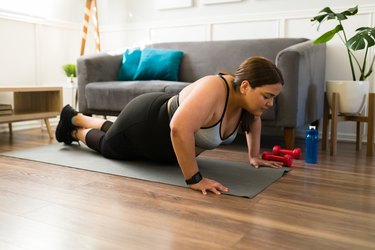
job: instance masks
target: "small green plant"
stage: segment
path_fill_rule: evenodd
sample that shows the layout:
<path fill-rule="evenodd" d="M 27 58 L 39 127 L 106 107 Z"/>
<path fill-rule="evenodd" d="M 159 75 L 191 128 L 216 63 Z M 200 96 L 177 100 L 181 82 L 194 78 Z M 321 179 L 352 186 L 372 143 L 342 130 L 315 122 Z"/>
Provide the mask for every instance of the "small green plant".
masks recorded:
<path fill-rule="evenodd" d="M 353 60 L 354 60 L 360 72 L 359 80 L 362 81 L 367 79 L 372 73 L 373 65 L 374 67 L 375 55 L 370 61 L 370 65 L 367 70 L 367 59 L 368 53 L 370 48 L 375 45 L 375 27 L 360 27 L 356 29 L 356 33 L 350 38 L 347 37 L 347 34 L 341 21 L 347 20 L 349 16 L 355 16 L 358 12 L 358 6 L 350 8 L 342 12 L 338 13 L 333 12 L 329 7 L 326 7 L 319 12 L 320 14 L 312 18 L 310 22 L 315 22 L 319 23 L 318 29 L 319 31 L 320 24 L 326 21 L 332 20 L 336 20 L 338 23 L 336 27 L 317 38 L 314 42 L 316 44 L 322 43 L 326 43 L 332 39 L 337 33 L 346 47 L 351 69 L 352 77 L 353 80 L 356 81 L 356 77 Z M 355 55 L 354 52 L 360 50 L 365 50 L 363 61 L 361 63 Z"/>
<path fill-rule="evenodd" d="M 76 65 L 74 64 L 65 64 L 64 66 L 63 64 L 63 69 L 67 77 L 76 77 Z"/>

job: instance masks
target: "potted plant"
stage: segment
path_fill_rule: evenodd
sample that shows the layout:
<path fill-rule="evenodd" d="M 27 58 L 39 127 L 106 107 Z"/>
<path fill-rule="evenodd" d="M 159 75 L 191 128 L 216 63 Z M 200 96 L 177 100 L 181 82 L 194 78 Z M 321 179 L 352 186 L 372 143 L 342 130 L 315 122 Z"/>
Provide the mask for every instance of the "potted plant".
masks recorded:
<path fill-rule="evenodd" d="M 328 100 L 331 105 L 331 97 L 334 92 L 339 93 L 340 96 L 339 109 L 341 113 L 360 113 L 362 110 L 366 101 L 366 97 L 369 90 L 369 83 L 365 80 L 372 74 L 375 58 L 375 54 L 372 58 L 368 58 L 369 54 L 369 49 L 375 45 L 375 27 L 360 27 L 356 29 L 355 34 L 350 38 L 343 25 L 343 21 L 347 20 L 351 16 L 358 14 L 358 5 L 341 12 L 334 12 L 328 7 L 326 7 L 319 12 L 319 14 L 311 19 L 312 22 L 319 23 L 318 31 L 321 23 L 331 21 L 336 21 L 337 25 L 333 29 L 326 32 L 315 40 L 314 43 L 316 44 L 329 42 L 336 35 L 338 35 L 345 46 L 351 69 L 352 81 L 327 81 L 327 90 Z M 363 58 L 359 58 L 356 52 L 360 50 L 364 50 L 364 54 Z M 359 71 L 359 77 L 356 76 Z M 352 95 L 354 94 L 359 94 L 356 96 Z"/>
<path fill-rule="evenodd" d="M 73 84 L 71 85 L 75 85 L 76 83 L 76 65 L 74 64 L 64 64 L 66 65 L 62 65 L 64 66 L 62 67 L 65 73 L 65 74 L 68 78 L 68 83 Z"/>

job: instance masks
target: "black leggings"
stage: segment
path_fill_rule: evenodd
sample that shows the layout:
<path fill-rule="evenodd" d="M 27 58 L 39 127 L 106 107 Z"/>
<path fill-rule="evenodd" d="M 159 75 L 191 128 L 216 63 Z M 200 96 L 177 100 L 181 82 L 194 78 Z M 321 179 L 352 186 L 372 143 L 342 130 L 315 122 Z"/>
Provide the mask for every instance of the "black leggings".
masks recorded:
<path fill-rule="evenodd" d="M 170 133 L 169 120 L 167 108 L 167 102 L 172 95 L 158 92 L 152 93 L 144 94 L 135 98 L 130 102 L 126 106 L 119 115 L 114 123 L 107 121 L 103 124 L 101 129 L 91 129 L 87 134 L 85 139 L 88 147 L 97 151 L 105 157 L 114 159 L 127 160 L 131 160 L 141 158 L 146 158 L 154 161 L 169 162 L 176 162 L 176 159 L 170 137 Z"/>

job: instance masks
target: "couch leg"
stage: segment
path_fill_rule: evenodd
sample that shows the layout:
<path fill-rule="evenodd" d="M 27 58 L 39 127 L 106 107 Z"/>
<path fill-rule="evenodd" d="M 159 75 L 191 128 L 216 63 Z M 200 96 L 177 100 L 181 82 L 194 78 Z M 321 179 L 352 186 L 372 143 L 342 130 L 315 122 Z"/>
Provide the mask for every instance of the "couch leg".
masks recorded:
<path fill-rule="evenodd" d="M 285 127 L 284 130 L 284 138 L 285 148 L 288 149 L 293 149 L 295 144 L 295 128 L 291 127 Z"/>

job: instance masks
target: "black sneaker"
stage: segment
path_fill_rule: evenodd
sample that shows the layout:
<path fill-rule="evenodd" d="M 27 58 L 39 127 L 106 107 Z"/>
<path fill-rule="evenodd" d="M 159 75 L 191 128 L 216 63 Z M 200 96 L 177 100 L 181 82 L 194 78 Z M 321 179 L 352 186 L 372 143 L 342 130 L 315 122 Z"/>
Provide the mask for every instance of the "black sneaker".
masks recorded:
<path fill-rule="evenodd" d="M 68 104 L 62 110 L 60 114 L 60 120 L 56 128 L 55 134 L 57 142 L 63 142 L 68 145 L 69 145 L 74 141 L 78 141 L 74 138 L 73 138 L 71 134 L 73 130 L 77 129 L 75 128 L 77 127 L 72 124 L 72 118 L 78 114 L 79 113 L 75 110 Z"/>

